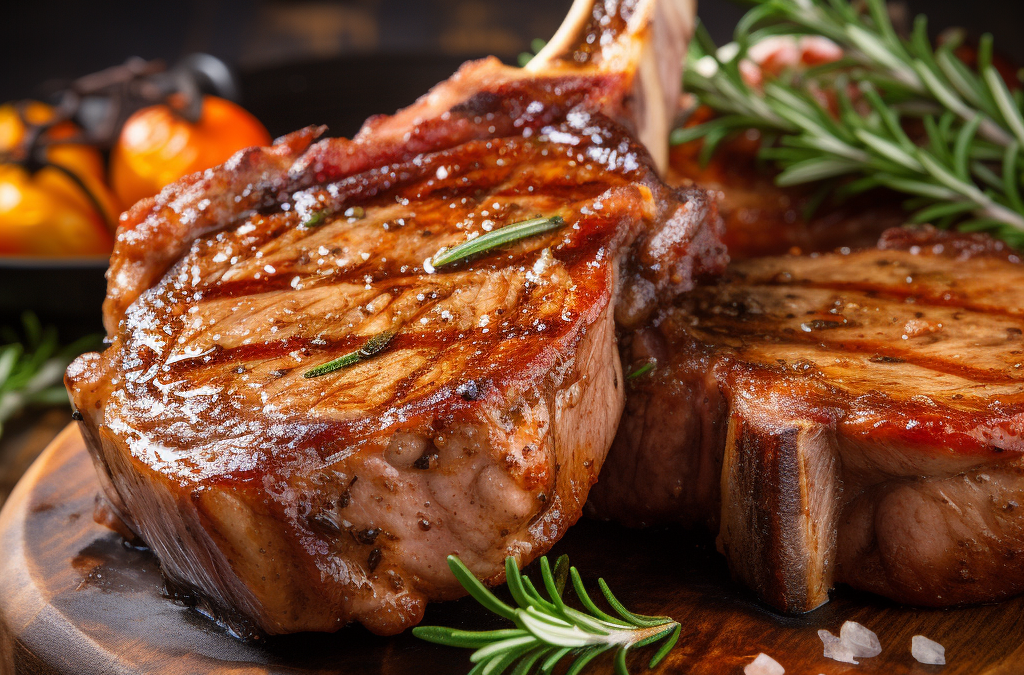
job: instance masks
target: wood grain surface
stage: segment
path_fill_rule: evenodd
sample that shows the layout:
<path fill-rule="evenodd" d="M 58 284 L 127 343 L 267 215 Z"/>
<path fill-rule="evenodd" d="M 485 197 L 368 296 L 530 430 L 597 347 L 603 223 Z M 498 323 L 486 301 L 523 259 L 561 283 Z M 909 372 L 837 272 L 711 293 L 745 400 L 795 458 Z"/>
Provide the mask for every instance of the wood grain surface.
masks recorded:
<path fill-rule="evenodd" d="M 26 473 L 0 514 L 0 673 L 73 673 L 77 675 L 135 673 L 203 674 L 358 673 L 389 675 L 459 674 L 469 671 L 468 651 L 422 643 L 408 634 L 382 639 L 355 625 L 334 634 L 299 634 L 243 643 L 194 609 L 166 597 L 157 562 L 149 551 L 126 548 L 120 537 L 91 520 L 98 485 L 77 427 L 68 427 Z M 556 547 L 555 554 L 568 553 L 590 587 L 602 575 L 628 607 L 647 614 L 669 614 L 684 624 L 680 644 L 659 669 L 658 673 L 737 674 L 760 652 L 770 654 L 792 674 L 1024 674 L 1024 600 L 1019 598 L 1001 604 L 950 610 L 926 610 L 901 607 L 878 598 L 842 589 L 820 610 L 798 617 L 783 617 L 763 607 L 732 581 L 712 542 L 676 530 L 634 531 L 583 521 Z M 824 659 L 817 629 L 837 630 L 846 619 L 859 621 L 878 633 L 884 652 L 855 666 Z M 469 600 L 432 605 L 424 623 L 493 629 L 503 625 Z M 948 666 L 921 666 L 910 655 L 910 640 L 914 634 L 923 634 L 945 645 Z M 630 661 L 633 674 L 644 672 L 650 652 L 641 651 Z M 589 671 L 594 675 L 612 673 L 611 662 L 597 660 Z"/>

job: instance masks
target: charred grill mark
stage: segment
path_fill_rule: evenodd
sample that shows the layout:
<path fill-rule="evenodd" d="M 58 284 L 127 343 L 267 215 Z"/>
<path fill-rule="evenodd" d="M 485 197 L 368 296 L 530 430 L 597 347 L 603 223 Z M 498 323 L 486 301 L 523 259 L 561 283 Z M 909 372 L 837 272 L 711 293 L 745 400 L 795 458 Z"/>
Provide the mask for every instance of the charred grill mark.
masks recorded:
<path fill-rule="evenodd" d="M 760 281 L 756 286 L 732 285 L 725 296 L 717 290 L 723 286 L 709 287 L 712 295 L 689 299 L 683 309 L 698 321 L 692 330 L 696 333 L 728 344 L 738 339 L 743 343 L 737 349 L 742 353 L 746 347 L 772 344 L 780 353 L 789 345 L 813 346 L 822 354 L 870 354 L 869 362 L 879 364 L 904 363 L 989 385 L 1015 384 L 1024 380 L 1024 372 L 978 367 L 960 361 L 927 354 L 917 348 L 924 341 L 938 341 L 940 333 L 924 333 L 906 341 L 887 337 L 869 338 L 848 331 L 865 326 L 857 321 L 821 319 L 802 321 L 799 330 L 779 318 L 796 320 L 795 314 L 760 310 L 752 313 L 746 310 L 779 292 L 763 294 L 766 289 L 792 285 Z M 850 293 L 819 307 L 816 299 L 808 298 L 806 315 L 828 316 L 831 307 L 850 305 L 873 309 L 872 316 L 892 317 L 889 324 L 902 326 L 906 320 L 925 318 L 926 314 L 920 311 L 906 314 L 907 303 L 886 296 L 878 286 L 864 290 L 861 284 L 805 283 L 797 286 L 809 290 L 846 290 Z M 952 316 L 954 320 L 964 320 L 964 312 L 974 312 L 980 326 L 989 315 L 996 314 L 1016 321 L 1022 318 L 1018 315 L 965 307 Z M 1024 330 L 1008 328 L 1005 339 L 1012 342 Z M 795 292 L 780 295 L 793 303 L 799 303 L 802 297 Z M 867 323 L 866 327 L 883 327 L 880 319 L 877 324 Z M 749 300 L 744 299 L 743 293 L 752 294 Z M 936 306 L 949 306 L 937 302 Z"/>
<path fill-rule="evenodd" d="M 824 335 L 786 329 L 770 328 L 762 323 L 753 331 L 747 326 L 720 324 L 707 332 L 723 337 L 759 338 L 758 343 L 764 342 L 764 335 L 770 335 L 771 343 L 780 351 L 784 351 L 787 344 L 807 346 L 813 344 L 821 354 L 833 355 L 840 352 L 859 355 L 870 354 L 869 362 L 880 364 L 909 364 L 944 374 L 957 376 L 982 384 L 1000 385 L 1024 382 L 1024 372 L 1017 376 L 997 370 L 976 368 L 963 364 L 921 354 L 911 346 L 894 348 L 891 341 L 859 339 L 855 342 L 829 338 Z M 699 332 L 706 332 L 702 326 Z"/>
<path fill-rule="evenodd" d="M 441 359 L 443 355 L 443 350 L 437 348 L 429 355 L 424 364 L 399 380 L 395 385 L 393 392 L 394 397 L 400 399 L 405 399 L 417 381 L 425 374 L 433 369 Z"/>
<path fill-rule="evenodd" d="M 241 345 L 231 348 L 220 348 L 201 358 L 183 360 L 164 365 L 167 373 L 174 374 L 193 371 L 197 366 L 197 362 L 202 365 L 215 367 L 227 363 L 242 362 L 246 364 L 277 359 L 297 351 L 310 355 L 328 352 L 344 353 L 364 341 L 365 337 L 353 335 L 339 340 L 328 342 L 312 338 L 299 338 L 293 337 L 278 341 L 267 341 Z M 230 370 L 236 374 L 244 374 L 246 365 L 240 364 Z"/>
<path fill-rule="evenodd" d="M 507 266 L 525 266 L 531 264 L 538 251 L 559 244 L 565 237 L 558 232 L 546 233 L 450 266 L 444 270 L 430 275 L 422 271 L 422 261 L 389 260 L 385 262 L 373 258 L 335 270 L 327 274 L 283 268 L 271 274 L 262 273 L 259 279 L 249 278 L 220 282 L 203 288 L 203 300 L 208 301 L 230 298 L 239 298 L 279 291 L 291 291 L 296 277 L 303 289 L 348 283 L 362 285 L 403 282 L 408 285 L 443 280 L 446 276 L 470 270 L 487 270 Z M 558 260 L 567 265 L 585 257 L 592 252 L 581 236 L 575 245 L 558 249 Z"/>
<path fill-rule="evenodd" d="M 818 282 L 790 279 L 781 281 L 776 279 L 761 280 L 760 283 L 767 286 L 790 286 L 808 289 L 859 292 L 870 298 L 898 300 L 904 302 L 911 298 L 918 305 L 956 308 L 980 313 L 1003 316 L 1016 319 L 1024 316 L 1024 309 L 1008 308 L 971 302 L 967 296 L 948 291 L 935 295 L 929 294 L 928 289 L 919 285 L 907 284 L 905 288 L 889 284 L 865 282 L 844 282 L 838 281 Z"/>

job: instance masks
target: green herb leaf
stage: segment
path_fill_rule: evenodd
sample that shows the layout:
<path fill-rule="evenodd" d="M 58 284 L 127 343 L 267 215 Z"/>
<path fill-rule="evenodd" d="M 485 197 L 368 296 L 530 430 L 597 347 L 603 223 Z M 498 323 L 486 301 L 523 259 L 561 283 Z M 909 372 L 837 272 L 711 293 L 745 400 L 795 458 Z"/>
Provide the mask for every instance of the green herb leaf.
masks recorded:
<path fill-rule="evenodd" d="M 651 360 L 646 363 L 627 375 L 626 380 L 634 380 L 647 374 L 654 370 L 656 366 L 654 360 Z"/>
<path fill-rule="evenodd" d="M 21 337 L 15 330 L 4 327 L 0 332 L 0 347 L 0 436 L 3 431 L 3 423 L 26 407 L 34 405 L 47 406 L 67 404 L 68 400 L 63 381 L 64 374 L 71 361 L 81 353 L 102 347 L 100 335 L 90 335 L 63 348 L 60 347 L 56 330 L 51 327 L 44 329 L 35 314 L 27 313 L 22 317 L 23 329 Z"/>
<path fill-rule="evenodd" d="M 302 227 L 309 228 L 317 227 L 325 223 L 328 214 L 326 210 L 319 210 L 311 213 L 307 219 L 302 223 Z"/>
<path fill-rule="evenodd" d="M 461 261 L 474 255 L 543 233 L 563 227 L 566 223 L 560 215 L 550 217 L 541 217 L 510 224 L 477 237 L 448 250 L 443 249 L 430 258 L 425 265 L 426 270 L 429 274 L 434 269 Z"/>
<path fill-rule="evenodd" d="M 719 51 L 703 28 L 691 45 L 683 87 L 719 116 L 700 125 L 673 131 L 670 141 L 675 144 L 704 139 L 700 159 L 706 161 L 723 140 L 754 128 L 762 131 L 762 158 L 776 164 L 778 185 L 836 182 L 835 195 L 844 196 L 881 186 L 923 198 L 915 205 L 917 222 L 929 217 L 939 226 L 958 223 L 961 229 L 987 229 L 1012 244 L 1024 240 L 1024 174 L 1020 157 L 1024 142 L 1024 96 L 1009 89 L 991 63 L 992 36 L 984 35 L 978 49 L 978 70 L 971 70 L 953 54 L 954 43 L 934 49 L 928 40 L 926 19 L 919 16 L 909 39 L 900 39 L 889 20 L 882 0 L 867 0 L 866 13 L 847 0 L 752 0 L 754 7 L 738 22 L 735 45 Z M 762 89 L 747 84 L 737 66 L 754 44 L 768 36 L 821 35 L 837 43 L 845 53 L 839 62 L 767 79 Z M 903 129 L 909 118 L 922 120 L 926 144 L 915 144 Z M 848 94 L 849 82 L 857 82 L 866 107 L 855 105 Z M 836 111 L 825 106 L 821 92 L 834 94 Z"/>
<path fill-rule="evenodd" d="M 367 360 L 385 349 L 389 344 L 395 335 L 395 331 L 384 331 L 373 336 L 359 349 L 348 353 L 340 357 L 309 370 L 302 375 L 306 378 L 315 378 L 353 365 L 359 362 Z"/>
<path fill-rule="evenodd" d="M 421 626 L 413 629 L 414 636 L 435 643 L 476 649 L 470 660 L 476 664 L 469 675 L 500 673 L 515 664 L 512 675 L 550 674 L 567 655 L 574 657 L 565 674 L 579 675 L 597 656 L 616 649 L 615 664 L 617 672 L 627 674 L 625 657 L 628 650 L 662 642 L 661 646 L 650 662 L 651 669 L 662 661 L 679 639 L 681 625 L 668 617 L 654 617 L 638 615 L 628 611 L 614 596 L 603 580 L 598 580 L 602 593 L 622 619 L 617 618 L 597 608 L 587 593 L 577 570 L 569 565 L 567 556 L 560 556 L 553 569 L 545 556 L 540 559 L 541 581 L 549 599 L 542 596 L 529 578 L 519 572 L 514 557 L 507 557 L 505 567 L 509 589 L 517 607 L 513 608 L 499 599 L 485 587 L 456 556 L 448 556 L 449 566 L 463 587 L 479 602 L 493 612 L 516 623 L 515 629 L 487 631 L 466 631 L 443 627 Z M 568 577 L 588 614 L 569 606 L 563 598 Z"/>

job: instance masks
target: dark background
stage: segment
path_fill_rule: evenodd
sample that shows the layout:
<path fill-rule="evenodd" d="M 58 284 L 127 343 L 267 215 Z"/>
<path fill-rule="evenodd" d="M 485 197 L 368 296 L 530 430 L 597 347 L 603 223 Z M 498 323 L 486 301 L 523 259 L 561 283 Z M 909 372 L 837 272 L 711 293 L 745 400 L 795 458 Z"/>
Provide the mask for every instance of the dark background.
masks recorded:
<path fill-rule="evenodd" d="M 347 98 L 349 107 L 388 112 L 408 102 L 409 87 L 395 81 L 396 73 L 373 59 L 346 59 L 353 55 L 419 55 L 421 72 L 409 74 L 415 83 L 467 58 L 492 53 L 511 61 L 534 38 L 551 36 L 572 0 L 189 0 L 174 2 L 110 1 L 92 2 L 8 2 L 0 15 L 0 101 L 28 97 L 47 79 L 71 78 L 122 62 L 131 55 L 173 61 L 190 52 L 204 51 L 222 58 L 241 74 L 248 91 L 273 86 L 302 93 L 315 83 L 322 101 L 299 98 L 294 103 L 306 105 L 307 116 L 296 114 L 266 121 L 273 133 L 284 133 L 276 124 L 332 122 L 316 114 L 328 115 Z M 1018 63 L 1024 63 L 1024 2 L 1020 0 L 904 0 L 899 10 L 908 17 L 927 10 L 933 34 L 952 25 L 995 34 L 997 48 Z M 719 43 L 726 41 L 744 6 L 725 0 L 705 0 L 699 3 L 699 13 Z M 339 92 L 352 77 L 355 67 L 373 88 Z M 284 74 L 280 67 L 288 64 L 303 66 Z M 309 67 L 313 61 L 325 65 L 325 73 Z M 354 129 L 334 129 L 335 133 L 350 134 Z M 388 87 L 402 90 L 389 96 Z"/>

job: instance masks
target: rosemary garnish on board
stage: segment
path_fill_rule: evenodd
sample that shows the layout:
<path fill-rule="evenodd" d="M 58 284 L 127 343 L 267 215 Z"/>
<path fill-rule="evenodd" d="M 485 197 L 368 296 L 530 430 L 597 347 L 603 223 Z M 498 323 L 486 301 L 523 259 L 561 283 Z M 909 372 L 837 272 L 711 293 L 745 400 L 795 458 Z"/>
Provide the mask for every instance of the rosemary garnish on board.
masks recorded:
<path fill-rule="evenodd" d="M 32 405 L 68 405 L 68 396 L 63 384 L 63 376 L 68 365 L 77 355 L 101 345 L 100 337 L 96 335 L 87 336 L 63 348 L 59 346 L 58 336 L 54 328 L 43 328 L 35 314 L 27 313 L 23 316 L 23 336 L 6 327 L 0 330 L 0 346 L 0 436 L 3 431 L 3 424 L 23 408 Z"/>
<path fill-rule="evenodd" d="M 968 230 L 989 230 L 1016 246 L 1024 245 L 1024 157 L 1024 96 L 1019 89 L 1011 92 L 992 62 L 992 37 L 986 34 L 979 44 L 976 71 L 969 68 L 954 53 L 959 44 L 955 38 L 934 49 L 928 39 L 926 19 L 918 16 L 910 38 L 898 37 L 882 0 L 865 0 L 867 12 L 859 12 L 848 0 L 753 0 L 754 5 L 736 28 L 735 42 L 718 50 L 703 28 L 691 45 L 683 88 L 719 114 L 705 124 L 673 131 L 672 142 L 676 144 L 703 138 L 705 161 L 722 140 L 752 127 L 764 132 L 761 155 L 782 169 L 776 181 L 782 186 L 844 178 L 842 185 L 825 184 L 825 191 L 838 188 L 840 195 L 851 195 L 878 187 L 887 187 L 914 196 L 905 206 L 915 211 L 912 220 Z M 753 86 L 740 73 L 750 47 L 772 36 L 823 35 L 843 49 L 843 59 L 801 72 L 790 72 L 766 79 L 763 87 Z M 903 127 L 910 120 L 923 126 L 922 140 L 913 141 Z M 854 95 L 849 92 L 851 83 L 857 83 Z"/>
<path fill-rule="evenodd" d="M 472 239 L 450 249 L 443 249 L 426 261 L 424 267 L 429 274 L 436 268 L 452 264 L 477 254 L 496 248 L 539 234 L 563 227 L 565 223 L 564 219 L 558 215 L 549 217 L 539 217 L 510 224 Z"/>
<path fill-rule="evenodd" d="M 566 657 L 573 659 L 565 675 L 577 675 L 595 658 L 604 653 L 614 651 L 615 671 L 620 675 L 628 675 L 626 656 L 629 650 L 665 640 L 648 664 L 650 668 L 656 667 L 675 646 L 681 630 L 680 624 L 668 617 L 641 616 L 628 611 L 615 597 L 602 578 L 597 581 L 604 597 L 617 616 L 604 612 L 590 598 L 575 567 L 569 567 L 568 556 L 563 555 L 557 561 L 553 571 L 546 557 L 540 558 L 541 576 L 546 597 L 536 588 L 528 577 L 520 573 L 512 556 L 505 559 L 507 584 L 517 608 L 506 604 L 489 591 L 456 556 L 448 556 L 449 567 L 462 585 L 479 603 L 492 612 L 515 623 L 516 628 L 486 631 L 468 631 L 436 626 L 422 626 L 412 629 L 416 637 L 443 645 L 476 649 L 469 659 L 476 665 L 469 671 L 470 675 L 486 675 L 501 673 L 514 665 L 511 675 L 525 675 L 536 672 L 548 674 Z M 565 586 L 570 579 L 576 595 L 586 612 L 568 606 L 563 598 Z"/>
<path fill-rule="evenodd" d="M 385 349 L 396 334 L 394 330 L 387 330 L 372 336 L 362 347 L 307 371 L 302 375 L 306 378 L 314 378 L 348 367 L 372 357 Z"/>

